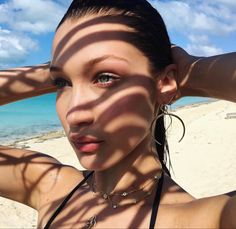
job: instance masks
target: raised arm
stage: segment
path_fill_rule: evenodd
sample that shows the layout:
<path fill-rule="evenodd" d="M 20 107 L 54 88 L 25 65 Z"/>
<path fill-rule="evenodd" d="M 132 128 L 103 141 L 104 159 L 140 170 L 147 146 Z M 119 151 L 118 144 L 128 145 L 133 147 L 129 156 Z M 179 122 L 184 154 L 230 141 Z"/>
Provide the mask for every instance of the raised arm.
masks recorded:
<path fill-rule="evenodd" d="M 19 100 L 26 98 L 53 92 L 57 89 L 52 85 L 50 78 L 49 69 L 50 62 L 42 65 L 17 68 L 6 70 L 0 70 L 0 105 L 2 105 Z"/>
<path fill-rule="evenodd" d="M 57 160 L 46 155 L 31 151 L 19 149 L 14 149 L 2 146 L 0 146 L 0 174 L 1 172 L 0 181 L 0 196 L 8 198 L 22 203 L 30 206 L 36 209 L 38 208 L 39 201 L 39 196 L 50 191 L 56 183 L 57 178 L 60 173 L 62 166 Z"/>
<path fill-rule="evenodd" d="M 43 197 L 54 190 L 58 187 L 57 181 L 62 174 L 63 170 L 70 167 L 64 166 L 55 159 L 47 155 L 41 153 L 20 149 L 16 149 L 0 146 L 0 196 L 8 198 L 30 206 L 36 209 L 40 208 L 41 201 Z M 8 70 L 0 71 L 0 105 L 2 105 L 22 99 L 39 95 L 55 91 L 55 87 L 51 83 L 49 72 L 49 63 L 37 66 L 17 68 Z"/>
<path fill-rule="evenodd" d="M 199 96 L 208 97 L 226 100 L 236 102 L 236 52 L 224 54 L 216 56 L 208 57 L 198 57 L 192 56 L 179 47 L 175 46 L 172 49 L 174 61 L 178 67 L 178 74 L 179 92 L 178 97 L 191 96 Z"/>

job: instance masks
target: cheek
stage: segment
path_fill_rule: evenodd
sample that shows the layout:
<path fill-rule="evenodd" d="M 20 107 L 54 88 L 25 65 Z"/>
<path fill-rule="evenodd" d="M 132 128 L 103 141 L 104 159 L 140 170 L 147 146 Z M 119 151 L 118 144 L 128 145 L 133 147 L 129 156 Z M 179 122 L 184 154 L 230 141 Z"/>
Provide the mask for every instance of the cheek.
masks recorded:
<path fill-rule="evenodd" d="M 98 110 L 103 112 L 99 112 L 99 117 L 98 122 L 103 124 L 103 128 L 106 132 L 110 133 L 114 133 L 120 129 L 124 129 L 137 128 L 147 129 L 151 122 L 153 117 L 154 111 L 153 90 L 151 90 L 151 87 L 146 87 L 134 84 L 133 81 L 131 86 L 124 88 L 120 90 L 107 99 L 106 101 Z"/>
<path fill-rule="evenodd" d="M 67 126 L 66 121 L 67 108 L 69 104 L 69 96 L 66 96 L 62 94 L 58 93 L 56 103 L 56 108 L 58 116 L 65 131 L 68 132 L 65 130 L 69 129 L 67 128 L 68 124 Z"/>
<path fill-rule="evenodd" d="M 134 94 L 132 95 L 128 95 L 121 98 L 103 112 L 98 121 L 99 129 L 102 129 L 107 143 L 102 151 L 102 155 L 100 159 L 100 163 L 102 163 L 104 167 L 109 167 L 115 164 L 122 159 L 135 150 L 140 143 L 145 139 L 150 130 L 150 125 L 153 115 L 153 111 L 152 107 L 148 98 L 142 94 Z"/>
<path fill-rule="evenodd" d="M 127 139 L 127 144 L 133 144 L 150 130 L 150 124 L 152 120 L 153 114 L 153 106 L 152 106 L 149 98 L 145 95 L 141 93 L 136 93 L 134 94 L 127 95 L 117 100 L 100 115 L 98 122 L 102 127 L 105 133 L 109 134 L 113 139 Z"/>

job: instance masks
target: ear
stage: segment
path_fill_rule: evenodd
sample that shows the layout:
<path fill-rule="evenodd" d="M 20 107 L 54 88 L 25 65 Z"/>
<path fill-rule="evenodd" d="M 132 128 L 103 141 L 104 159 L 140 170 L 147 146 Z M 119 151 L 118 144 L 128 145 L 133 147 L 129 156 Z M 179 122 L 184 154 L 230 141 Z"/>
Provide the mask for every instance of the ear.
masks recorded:
<path fill-rule="evenodd" d="M 157 80 L 156 84 L 157 90 L 157 103 L 161 105 L 170 104 L 175 96 L 176 96 L 177 90 L 176 74 L 176 70 L 177 68 L 175 64 L 170 64 L 172 65 L 168 65 L 161 73 L 158 77 Z"/>

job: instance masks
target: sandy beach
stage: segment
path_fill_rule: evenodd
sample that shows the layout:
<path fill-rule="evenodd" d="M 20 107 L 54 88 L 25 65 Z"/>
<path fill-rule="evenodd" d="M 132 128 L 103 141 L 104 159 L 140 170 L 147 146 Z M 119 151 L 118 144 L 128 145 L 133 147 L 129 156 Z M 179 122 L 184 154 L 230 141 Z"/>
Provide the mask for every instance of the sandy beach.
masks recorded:
<path fill-rule="evenodd" d="M 182 127 L 180 122 L 174 118 L 172 125 L 168 130 L 168 135 L 171 161 L 173 169 L 171 172 L 174 180 L 187 191 L 195 197 L 198 198 L 221 194 L 231 191 L 236 190 L 236 103 L 221 101 L 214 101 L 214 102 L 183 107 L 172 112 L 180 117 L 184 121 L 186 128 L 186 134 L 184 138 L 180 143 L 178 142 L 182 135 Z M 15 143 L 16 146 L 23 147 L 49 154 L 63 163 L 68 164 L 81 169 L 77 159 L 65 136 L 60 133 L 53 133 L 32 139 L 22 141 Z M 36 228 L 37 222 L 37 214 L 34 210 L 12 201 L 0 198 L 0 228 Z"/>

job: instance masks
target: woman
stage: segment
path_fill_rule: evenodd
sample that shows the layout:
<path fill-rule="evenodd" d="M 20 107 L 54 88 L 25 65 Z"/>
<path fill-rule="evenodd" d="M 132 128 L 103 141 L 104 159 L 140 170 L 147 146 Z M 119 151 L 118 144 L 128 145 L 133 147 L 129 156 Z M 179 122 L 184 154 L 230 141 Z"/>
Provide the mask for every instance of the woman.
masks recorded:
<path fill-rule="evenodd" d="M 0 189 L 1 195 L 28 205 L 36 209 L 39 213 L 38 228 L 189 228 L 236 228 L 234 213 L 236 209 L 236 197 L 224 195 L 196 200 L 179 186 L 169 177 L 164 158 L 167 147 L 163 119 L 165 112 L 164 106 L 185 95 L 201 95 L 221 98 L 235 101 L 235 53 L 209 58 L 201 59 L 189 56 L 182 50 L 177 47 L 173 48 L 174 59 L 180 63 L 177 75 L 177 66 L 172 63 L 171 46 L 165 26 L 159 14 L 144 0 L 121 1 L 74 0 L 55 33 L 51 65 L 47 64 L 35 67 L 28 67 L 1 72 L 1 105 L 20 99 L 50 92 L 57 90 L 57 111 L 66 134 L 80 162 L 89 171 L 85 179 L 77 169 L 62 164 L 50 156 L 31 151 L 1 147 L 1 168 Z M 220 69 L 222 65 L 228 68 L 223 73 Z M 212 84 L 212 75 L 216 83 Z M 13 185 L 8 183 L 14 179 Z"/>

